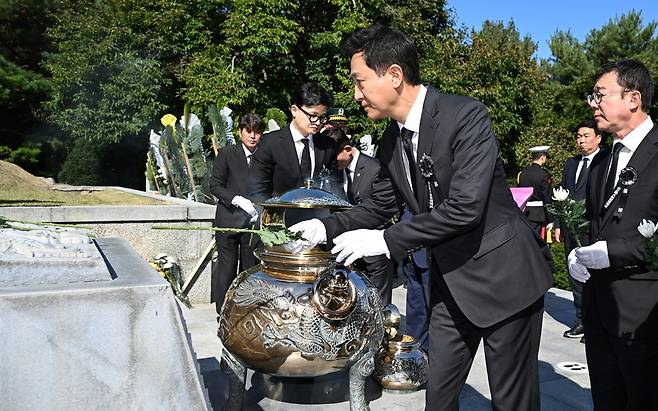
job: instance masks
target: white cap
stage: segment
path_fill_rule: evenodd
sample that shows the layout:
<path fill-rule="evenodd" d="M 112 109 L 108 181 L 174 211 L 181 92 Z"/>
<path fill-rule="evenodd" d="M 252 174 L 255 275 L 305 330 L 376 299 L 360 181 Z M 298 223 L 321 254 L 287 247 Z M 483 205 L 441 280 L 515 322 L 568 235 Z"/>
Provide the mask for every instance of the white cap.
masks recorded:
<path fill-rule="evenodd" d="M 551 146 L 536 146 L 531 148 L 528 150 L 532 153 L 536 153 L 543 152 L 547 153 L 550 147 Z"/>

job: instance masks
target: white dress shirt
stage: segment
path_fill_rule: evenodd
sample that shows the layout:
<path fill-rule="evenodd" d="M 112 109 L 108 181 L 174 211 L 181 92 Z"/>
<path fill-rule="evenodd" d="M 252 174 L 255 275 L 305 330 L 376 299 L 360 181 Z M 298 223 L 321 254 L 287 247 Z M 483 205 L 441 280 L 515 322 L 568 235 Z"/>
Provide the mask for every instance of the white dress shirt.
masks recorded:
<path fill-rule="evenodd" d="M 249 151 L 245 145 L 243 144 L 242 143 L 242 148 L 245 154 L 246 160 L 247 160 L 247 164 L 249 165 L 251 160 L 251 156 L 255 153 L 256 149 L 255 148 L 254 152 Z"/>
<path fill-rule="evenodd" d="M 407 118 L 404 124 L 398 122 L 398 126 L 400 129 L 404 128 L 413 132 L 412 142 L 414 161 L 417 161 L 418 156 L 417 152 L 421 118 L 425 99 L 427 93 L 427 89 L 424 85 L 420 85 L 420 90 L 407 116 Z M 410 187 L 412 186 L 411 181 L 411 175 L 409 169 L 409 162 L 404 154 L 403 157 L 403 161 L 404 163 L 406 176 Z"/>
<path fill-rule="evenodd" d="M 612 148 L 616 142 L 621 142 L 624 146 L 619 153 L 617 168 L 617 174 L 615 178 L 615 187 L 618 181 L 620 172 L 627 166 L 632 156 L 645 137 L 653 127 L 653 123 L 650 117 L 647 117 L 642 123 L 628 134 L 622 139 L 615 138 L 613 144 Z M 608 167 L 609 170 L 610 165 Z"/>
<path fill-rule="evenodd" d="M 354 149 L 353 150 L 354 153 L 352 159 L 348 165 L 347 164 L 346 170 L 343 170 L 344 183 L 343 186 L 345 192 L 347 195 L 347 188 L 348 184 L 347 180 L 348 178 L 353 182 L 355 170 L 358 158 L 360 154 L 358 150 Z M 347 169 L 349 169 L 349 173 L 346 172 Z"/>
<path fill-rule="evenodd" d="M 291 123 L 289 127 L 290 127 L 291 132 L 297 155 L 298 161 L 301 165 L 301 158 L 304 147 L 304 143 L 301 141 L 307 136 L 303 136 Z M 308 136 L 309 146 L 309 150 L 311 165 L 311 176 L 314 176 L 315 162 L 313 136 L 313 135 Z"/>
<path fill-rule="evenodd" d="M 578 179 L 582 170 L 583 164 L 583 159 L 586 158 L 588 159 L 587 168 L 591 166 L 593 158 L 599 153 L 600 149 L 598 146 L 597 149 L 592 153 L 586 156 L 582 157 L 581 158 L 578 165 L 575 177 L 575 182 L 578 182 Z"/>

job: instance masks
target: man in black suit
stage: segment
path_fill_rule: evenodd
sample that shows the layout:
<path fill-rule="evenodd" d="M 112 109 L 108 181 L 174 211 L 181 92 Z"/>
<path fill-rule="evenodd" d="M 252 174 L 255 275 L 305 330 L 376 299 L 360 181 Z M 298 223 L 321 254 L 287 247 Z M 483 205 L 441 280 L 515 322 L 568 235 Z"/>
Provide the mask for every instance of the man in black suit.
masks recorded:
<path fill-rule="evenodd" d="M 646 66 L 635 60 L 625 60 L 603 66 L 597 74 L 592 94 L 587 97 L 599 129 L 611 133 L 614 138 L 612 151 L 593 163 L 590 170 L 586 204 L 590 220 L 589 245 L 575 249 L 569 254 L 570 273 L 585 284 L 583 290 L 583 317 L 587 358 L 594 406 L 595 410 L 658 410 L 658 292 L 658 272 L 647 264 L 644 255 L 645 242 L 637 228 L 642 219 L 658 220 L 658 129 L 648 115 L 652 102 L 654 85 Z"/>
<path fill-rule="evenodd" d="M 589 167 L 601 152 L 600 145 L 602 138 L 595 121 L 591 118 L 583 121 L 578 125 L 575 140 L 579 154 L 566 160 L 564 165 L 561 183 L 562 187 L 568 190 L 570 197 L 576 200 L 584 200 L 589 172 Z M 576 322 L 572 328 L 564 332 L 563 336 L 569 338 L 581 338 L 581 342 L 584 342 L 584 331 L 582 323 L 582 291 L 583 283 L 569 275 L 569 284 L 573 294 L 576 317 Z M 567 231 L 563 229 L 565 257 L 577 246 L 576 239 Z"/>
<path fill-rule="evenodd" d="M 250 198 L 255 202 L 261 202 L 295 188 L 301 187 L 306 179 L 316 178 L 324 170 L 330 172 L 335 169 L 337 149 L 335 141 L 318 133 L 328 120 L 326 113 L 331 101 L 331 95 L 316 83 L 308 82 L 302 84 L 293 94 L 290 110 L 292 115 L 292 120 L 289 126 L 266 134 L 261 141 L 258 151 L 253 155 L 253 162 L 250 172 Z"/>
<path fill-rule="evenodd" d="M 256 221 L 258 213 L 249 199 L 247 183 L 251 158 L 255 152 L 261 136 L 265 128 L 265 124 L 259 115 L 249 113 L 242 117 L 239 127 L 240 137 L 242 144 L 228 145 L 220 150 L 212 168 L 210 176 L 210 189 L 212 193 L 218 200 L 214 226 L 219 227 L 243 228 Z M 219 314 L 227 291 L 238 271 L 238 259 L 240 272 L 259 263 L 253 252 L 258 242 L 258 238 L 249 234 L 216 232 L 215 236 L 218 255 L 216 263 L 213 267 L 211 279 L 211 302 L 215 302 L 217 314 Z"/>
<path fill-rule="evenodd" d="M 302 232 L 307 246 L 324 241 L 333 242 L 337 260 L 348 264 L 360 257 L 384 253 L 397 260 L 422 247 L 426 247 L 430 266 L 431 315 L 428 383 L 426 394 L 426 410 L 455 410 L 479 343 L 483 340 L 494 409 L 515 410 L 539 410 L 538 355 L 544 295 L 553 282 L 547 246 L 532 229 L 514 201 L 507 184 L 498 146 L 485 106 L 467 97 L 441 94 L 438 90 L 420 84 L 419 61 L 415 46 L 404 33 L 379 25 L 354 32 L 342 48 L 350 56 L 355 97 L 372 120 L 392 119 L 380 142 L 381 166 L 370 197 L 350 210 L 332 215 L 322 220 L 309 220 L 297 224 L 289 229 Z M 405 203 L 414 217 L 383 230 L 374 230 Z"/>
<path fill-rule="evenodd" d="M 369 197 L 372 190 L 372 184 L 380 169 L 380 165 L 378 160 L 360 152 L 352 142 L 350 142 L 344 130 L 340 128 L 329 128 L 322 133 L 335 140 L 338 146 L 337 167 L 343 174 L 343 187 L 348 201 L 352 204 L 359 204 Z M 392 297 L 392 278 L 394 269 L 392 261 L 385 255 L 380 255 L 363 257 L 355 262 L 356 267 L 365 273 L 377 290 L 384 305 L 390 304 Z"/>

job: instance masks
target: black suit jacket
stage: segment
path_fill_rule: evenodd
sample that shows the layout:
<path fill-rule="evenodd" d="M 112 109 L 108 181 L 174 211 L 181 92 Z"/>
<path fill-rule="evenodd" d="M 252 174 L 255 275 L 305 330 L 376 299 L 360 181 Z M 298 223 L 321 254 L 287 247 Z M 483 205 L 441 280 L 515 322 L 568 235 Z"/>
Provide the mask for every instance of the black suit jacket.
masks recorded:
<path fill-rule="evenodd" d="M 413 219 L 395 224 L 383 233 L 392 258 L 399 259 L 422 247 L 426 247 L 432 263 L 431 276 L 442 275 L 454 300 L 469 320 L 479 327 L 488 327 L 522 310 L 538 300 L 553 283 L 549 253 L 545 244 L 531 228 L 515 203 L 507 184 L 497 142 L 491 128 L 486 108 L 479 102 L 466 97 L 441 94 L 430 86 L 423 106 L 418 145 L 418 159 L 425 154 L 430 155 L 439 186 L 434 208 L 429 211 L 426 199 L 427 184 L 421 184 L 418 195 L 414 196 L 406 178 L 403 162 L 403 150 L 397 124 L 393 121 L 384 133 L 381 142 L 381 166 L 370 197 L 350 210 L 332 215 L 324 220 L 329 241 L 342 232 L 360 228 L 375 228 L 388 219 L 405 203 L 414 215 Z M 415 181 L 424 182 L 424 178 L 417 168 Z"/>
<path fill-rule="evenodd" d="M 655 125 L 635 151 L 628 164 L 637 171 L 637 181 L 628 187 L 628 193 L 623 212 L 619 216 L 619 208 L 623 206 L 623 195 L 618 195 L 605 212 L 601 213 L 602 208 L 607 199 L 603 199 L 610 158 L 609 150 L 602 156 L 600 161 L 593 162 L 587 189 L 587 206 L 590 223 L 589 243 L 606 240 L 611 267 L 603 270 L 590 270 L 591 277 L 585 284 L 583 291 L 583 317 L 587 323 L 588 310 L 597 310 L 603 325 L 608 332 L 619 337 L 638 337 L 647 336 L 658 337 L 658 271 L 653 271 L 644 266 L 644 241 L 637 228 L 643 218 L 658 222 L 658 129 Z"/>
<path fill-rule="evenodd" d="M 569 191 L 571 197 L 577 200 L 581 200 L 585 198 L 586 193 L 587 179 L 582 179 L 579 183 L 577 188 L 576 183 L 576 174 L 579 164 L 582 160 L 582 155 L 577 155 L 566 160 L 564 165 L 561 183 L 561 186 Z M 604 150 L 600 150 L 593 158 L 592 163 L 587 166 L 591 170 L 592 164 L 598 161 L 602 154 L 604 154 Z"/>
<path fill-rule="evenodd" d="M 373 187 L 373 182 L 380 169 L 380 164 L 378 160 L 363 153 L 359 153 L 354 173 L 352 184 L 352 188 L 355 204 L 359 204 L 365 199 L 369 197 Z"/>
<path fill-rule="evenodd" d="M 252 158 L 250 173 L 250 196 L 253 202 L 262 202 L 274 196 L 278 196 L 289 190 L 303 186 L 302 174 L 289 125 L 279 130 L 263 135 L 259 143 L 258 149 Z M 316 178 L 323 168 L 335 172 L 337 146 L 335 140 L 317 133 L 313 137 L 315 164 L 313 174 Z"/>
<path fill-rule="evenodd" d="M 248 198 L 248 179 L 249 169 L 244 151 L 240 144 L 234 145 L 227 145 L 220 150 L 214 162 L 210 175 L 210 191 L 218 200 L 215 221 L 215 226 L 220 227 L 246 227 L 250 216 L 240 208 L 231 204 L 232 199 L 237 195 Z"/>

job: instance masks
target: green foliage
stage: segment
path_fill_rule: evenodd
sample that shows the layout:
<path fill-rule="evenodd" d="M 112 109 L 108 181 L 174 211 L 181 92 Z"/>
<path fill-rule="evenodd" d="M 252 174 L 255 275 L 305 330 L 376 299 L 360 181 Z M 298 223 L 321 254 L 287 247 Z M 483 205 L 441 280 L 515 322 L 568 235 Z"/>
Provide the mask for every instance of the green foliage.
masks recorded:
<path fill-rule="evenodd" d="M 265 114 L 264 119 L 266 123 L 271 119 L 275 120 L 279 127 L 284 127 L 288 123 L 288 119 L 285 113 L 281 110 L 277 108 L 268 108 Z"/>
<path fill-rule="evenodd" d="M 133 30 L 120 20 L 121 11 L 111 4 L 100 1 L 89 7 L 83 6 L 82 2 L 71 2 L 67 8 L 58 9 L 54 25 L 47 33 L 57 48 L 47 57 L 46 66 L 52 77 L 53 93 L 46 105 L 50 120 L 71 134 L 74 139 L 100 140 L 108 142 L 117 142 L 127 135 L 136 135 L 145 130 L 150 120 L 165 108 L 160 101 L 160 90 L 169 82 L 162 74 L 160 62 L 149 55 L 146 36 Z"/>
<path fill-rule="evenodd" d="M 58 176 L 58 180 L 61 182 L 74 185 L 103 185 L 101 161 L 100 158 L 103 147 L 99 146 L 99 143 L 90 141 L 85 139 L 80 139 L 75 141 L 72 149 L 66 159 Z"/>
<path fill-rule="evenodd" d="M 567 267 L 566 262 L 565 252 L 563 243 L 555 243 L 550 244 L 550 248 L 553 258 L 554 265 L 556 270 L 554 274 L 554 286 L 561 289 L 570 290 L 568 277 L 569 276 Z"/>
<path fill-rule="evenodd" d="M 14 150 L 6 146 L 0 146 L 0 159 L 16 164 L 25 169 L 30 169 L 39 163 L 40 149 L 37 147 L 22 146 Z"/>
<path fill-rule="evenodd" d="M 544 166 L 552 176 L 553 182 L 553 187 L 559 186 L 565 161 L 576 153 L 574 134 L 568 130 L 557 126 L 534 126 L 526 128 L 522 133 L 518 143 L 514 146 L 516 162 L 521 168 L 530 164 L 532 160 L 529 150 L 533 146 L 550 145 L 549 158 L 547 162 Z"/>
<path fill-rule="evenodd" d="M 582 44 L 568 32 L 557 31 L 550 40 L 550 46 L 553 57 L 543 63 L 549 74 L 549 80 L 546 84 L 541 98 L 544 103 L 542 124 L 559 125 L 571 130 L 582 120 L 591 116 L 591 111 L 586 103 L 586 95 L 591 91 L 596 71 L 601 65 L 617 60 L 633 58 L 643 62 L 649 69 L 654 79 L 658 78 L 658 37 L 656 33 L 657 22 L 651 22 L 644 26 L 639 12 L 632 11 L 627 14 L 612 19 L 602 27 L 591 31 Z M 654 117 L 658 112 L 658 100 L 654 99 L 653 112 Z"/>

